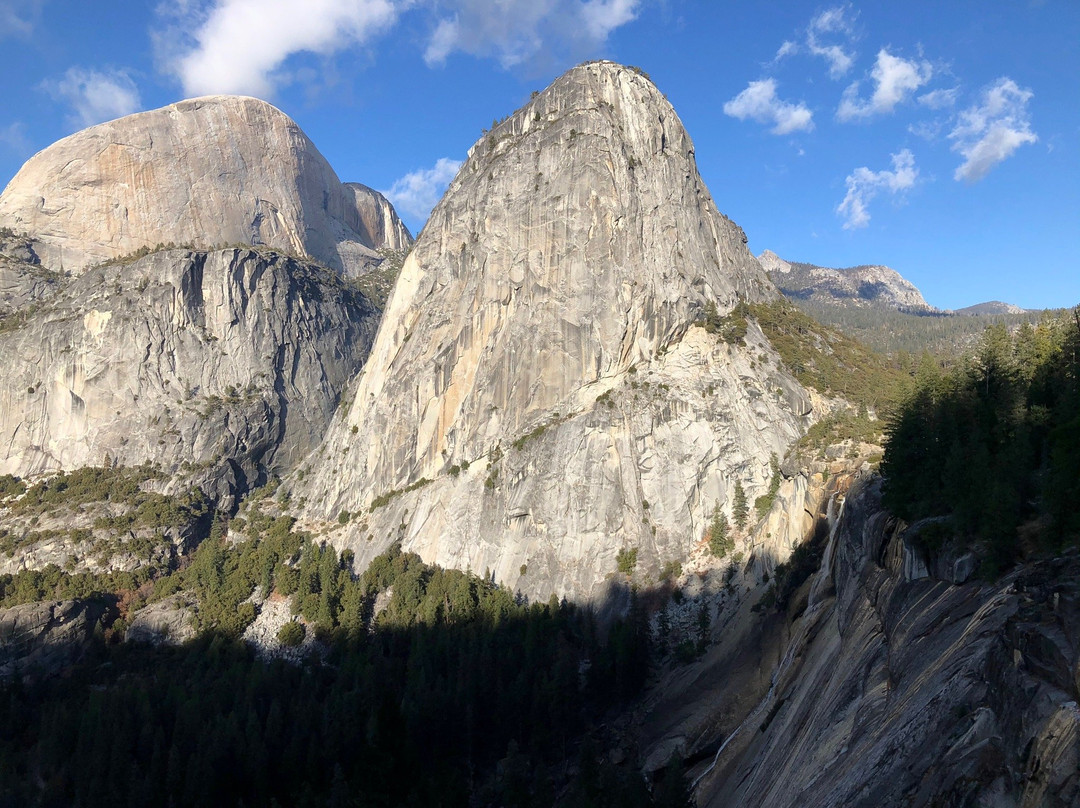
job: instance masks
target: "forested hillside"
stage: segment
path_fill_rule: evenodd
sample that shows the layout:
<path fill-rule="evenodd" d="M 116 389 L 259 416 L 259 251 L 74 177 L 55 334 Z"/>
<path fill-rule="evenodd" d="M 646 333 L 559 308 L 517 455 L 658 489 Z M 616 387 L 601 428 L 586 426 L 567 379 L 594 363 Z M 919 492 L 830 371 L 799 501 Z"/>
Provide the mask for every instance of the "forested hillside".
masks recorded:
<path fill-rule="evenodd" d="M 882 307 L 868 308 L 853 307 L 806 299 L 793 299 L 792 303 L 820 323 L 838 328 L 877 351 L 894 354 L 904 353 L 917 355 L 924 351 L 946 358 L 955 357 L 976 346 L 982 333 L 988 326 L 999 325 L 1014 328 L 1024 323 L 1036 325 L 1047 316 L 1060 316 L 1062 312 L 1030 311 L 1018 314 L 990 314 L 968 315 L 939 312 L 911 313 Z"/>
<path fill-rule="evenodd" d="M 640 692 L 650 665 L 644 613 L 633 600 L 628 616 L 600 633 L 591 611 L 556 601 L 530 605 L 478 575 L 435 568 L 394 546 L 358 577 L 351 572 L 351 559 L 295 530 L 292 517 L 265 515 L 255 506 L 229 530 L 221 519 L 184 567 L 149 576 L 70 574 L 57 568 L 0 577 L 1 603 L 75 596 L 100 600 L 106 609 L 94 648 L 80 665 L 63 676 L 33 683 L 9 682 L 0 691 L 0 805 L 342 806 L 347 805 L 686 805 L 684 786 L 677 775 L 651 792 L 633 770 L 614 768 L 597 754 L 592 726 Z M 257 589 L 292 598 L 303 621 L 286 623 L 279 637 L 286 644 L 299 644 L 311 630 L 319 641 L 304 664 L 264 660 L 237 638 L 256 613 L 249 596 Z M 197 597 L 198 639 L 179 647 L 120 642 L 129 612 L 184 589 Z"/>
<path fill-rule="evenodd" d="M 941 518 L 918 532 L 918 540 L 931 554 L 948 546 L 977 550 L 985 574 L 994 575 L 1020 557 L 1041 550 L 1059 550 L 1064 544 L 1075 544 L 1080 536 L 1080 334 L 1080 311 L 1011 333 L 1001 324 L 987 329 L 973 355 L 944 374 L 931 362 L 921 367 L 914 387 L 891 422 L 882 470 L 886 478 L 885 503 L 896 515 L 910 521 L 927 517 Z"/>

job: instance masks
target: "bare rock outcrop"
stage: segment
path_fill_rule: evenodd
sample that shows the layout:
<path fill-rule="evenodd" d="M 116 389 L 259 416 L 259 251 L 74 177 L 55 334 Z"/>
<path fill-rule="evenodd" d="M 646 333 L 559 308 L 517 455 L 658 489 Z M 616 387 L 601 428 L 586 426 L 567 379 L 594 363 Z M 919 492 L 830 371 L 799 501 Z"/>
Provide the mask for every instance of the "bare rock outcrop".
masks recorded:
<path fill-rule="evenodd" d="M 49 269 L 79 273 L 91 265 L 161 243 L 205 247 L 235 244 L 267 245 L 277 250 L 312 257 L 347 275 L 361 274 L 381 260 L 376 251 L 381 248 L 402 249 L 412 238 L 385 198 L 364 186 L 345 185 L 295 122 L 267 102 L 248 97 L 210 96 L 185 101 L 94 126 L 63 139 L 35 155 L 23 166 L 0 196 L 0 225 L 31 234 L 42 263 Z"/>
<path fill-rule="evenodd" d="M 16 235 L 8 231 L 0 230 L 0 328 L 10 328 L 14 321 L 3 322 L 9 317 L 27 309 L 52 295 L 63 282 L 63 276 L 42 267 L 29 237 Z"/>
<path fill-rule="evenodd" d="M 199 483 L 224 506 L 271 471 L 283 473 L 318 442 L 338 404 L 340 392 L 365 361 L 376 328 L 377 313 L 370 303 L 331 271 L 312 263 L 250 248 L 212 251 L 166 250 L 129 263 L 104 265 L 84 273 L 0 336 L 0 471 L 22 476 L 108 463 L 132 466 L 149 461 Z"/>
<path fill-rule="evenodd" d="M 0 681 L 14 676 L 56 673 L 76 661 L 84 652 L 104 607 L 97 603 L 69 600 L 31 603 L 0 610 Z"/>
<path fill-rule="evenodd" d="M 699 725 L 714 728 L 696 743 L 698 764 L 691 769 L 700 806 L 907 806 L 911 805 L 1070 806 L 1080 801 L 1080 643 L 1080 558 L 1073 556 L 1027 563 L 995 583 L 973 580 L 961 584 L 934 576 L 930 565 L 905 538 L 907 527 L 891 518 L 880 504 L 880 478 L 868 477 L 852 488 L 805 600 L 805 608 L 790 626 L 790 638 L 777 648 L 763 698 L 740 704 L 733 696 L 713 703 L 713 722 L 699 716 Z"/>
<path fill-rule="evenodd" d="M 807 396 L 751 321 L 742 344 L 724 342 L 694 325 L 709 304 L 728 314 L 740 301 L 770 300 L 777 294 L 747 248 L 742 230 L 718 212 L 695 167 L 693 145 L 672 107 L 650 81 L 633 69 L 602 61 L 576 67 L 478 141 L 405 262 L 387 307 L 369 364 L 352 391 L 353 404 L 333 425 L 303 478 L 291 481 L 293 501 L 306 500 L 304 514 L 314 526 L 333 527 L 333 542 L 353 550 L 360 566 L 396 539 L 432 563 L 481 571 L 531 596 L 601 597 L 615 573 L 620 549 L 639 549 L 637 574 L 644 579 L 667 561 L 686 557 L 716 506 L 730 513 L 736 479 L 752 497 L 768 488 L 770 454 L 782 456 L 814 416 Z"/>
<path fill-rule="evenodd" d="M 757 257 L 762 266 L 783 293 L 788 297 L 837 305 L 860 307 L 882 307 L 906 312 L 929 313 L 939 311 L 927 303 L 918 288 L 890 267 L 876 265 L 868 265 L 839 269 L 816 266 L 811 264 L 785 261 L 768 249 Z"/>
<path fill-rule="evenodd" d="M 154 645 L 167 644 L 180 644 L 196 636 L 193 617 L 197 607 L 191 598 L 184 593 L 178 593 L 143 607 L 131 615 L 125 634 L 125 641 L 145 643 Z"/>

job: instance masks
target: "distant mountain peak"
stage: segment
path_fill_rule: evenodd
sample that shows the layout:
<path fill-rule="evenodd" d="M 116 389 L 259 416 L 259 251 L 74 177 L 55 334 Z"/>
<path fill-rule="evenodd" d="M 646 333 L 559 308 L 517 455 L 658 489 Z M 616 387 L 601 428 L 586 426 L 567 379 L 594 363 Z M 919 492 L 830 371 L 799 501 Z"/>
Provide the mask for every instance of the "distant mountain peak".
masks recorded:
<path fill-rule="evenodd" d="M 970 316 L 975 315 L 992 315 L 1015 314 L 1022 314 L 1027 310 L 1016 305 L 999 301 L 993 300 L 969 306 L 959 309 L 953 311 L 954 314 Z"/>
<path fill-rule="evenodd" d="M 931 313 L 939 311 L 927 303 L 918 288 L 892 268 L 881 265 L 863 265 L 846 268 L 830 268 L 804 263 L 787 261 L 767 249 L 757 259 L 783 294 L 790 298 L 811 300 L 843 306 L 888 308 L 902 311 Z"/>

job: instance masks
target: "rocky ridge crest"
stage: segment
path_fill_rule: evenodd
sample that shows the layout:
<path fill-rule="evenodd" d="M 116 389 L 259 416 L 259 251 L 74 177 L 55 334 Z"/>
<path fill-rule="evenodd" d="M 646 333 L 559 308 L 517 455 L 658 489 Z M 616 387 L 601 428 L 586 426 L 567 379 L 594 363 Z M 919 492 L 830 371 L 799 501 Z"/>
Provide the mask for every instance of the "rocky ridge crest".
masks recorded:
<path fill-rule="evenodd" d="M 0 195 L 0 224 L 32 235 L 37 254 L 46 268 L 78 273 L 95 264 L 159 244 L 179 244 L 206 247 L 236 244 L 264 245 L 283 252 L 312 257 L 342 273 L 355 276 L 380 263 L 379 248 L 403 249 L 412 238 L 384 196 L 362 185 L 344 185 L 298 125 L 278 109 L 259 99 L 234 96 L 207 96 L 99 124 L 66 137 L 30 158 Z"/>
<path fill-rule="evenodd" d="M 822 267 L 809 264 L 785 261 L 769 250 L 765 250 L 757 259 L 782 293 L 791 298 L 862 307 L 883 307 L 914 313 L 931 313 L 939 311 L 927 303 L 918 289 L 894 270 L 885 266 L 869 265 L 840 269 Z"/>

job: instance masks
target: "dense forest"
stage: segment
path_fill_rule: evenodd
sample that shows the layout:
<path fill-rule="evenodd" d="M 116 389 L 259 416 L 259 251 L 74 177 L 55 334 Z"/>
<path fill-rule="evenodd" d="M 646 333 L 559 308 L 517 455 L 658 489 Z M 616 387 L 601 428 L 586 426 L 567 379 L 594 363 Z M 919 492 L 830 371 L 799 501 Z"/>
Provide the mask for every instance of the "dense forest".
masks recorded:
<path fill-rule="evenodd" d="M 1023 325 L 1012 333 L 1003 325 L 988 327 L 974 353 L 946 373 L 929 361 L 920 367 L 913 388 L 890 422 L 882 470 L 886 479 L 885 502 L 892 512 L 908 521 L 935 516 L 939 518 L 917 530 L 917 541 L 932 554 L 946 548 L 978 551 L 984 575 L 994 576 L 1019 558 L 1035 552 L 1057 550 L 1080 539 L 1080 331 L 1080 310 L 1058 319 Z"/>
<path fill-rule="evenodd" d="M 687 805 L 686 787 L 678 769 L 651 788 L 631 766 L 616 767 L 600 750 L 608 740 L 592 730 L 640 692 L 649 668 L 649 642 L 644 612 L 634 597 L 627 619 L 600 628 L 590 611 L 564 603 L 528 604 L 478 575 L 435 568 L 394 546 L 357 577 L 349 559 L 295 530 L 291 516 L 267 516 L 256 506 L 229 528 L 219 519 L 187 564 L 129 591 L 114 592 L 115 585 L 139 581 L 50 570 L 1 577 L 0 596 L 7 603 L 66 595 L 75 586 L 81 596 L 102 599 L 107 608 L 97 643 L 79 666 L 59 678 L 8 682 L 0 693 L 0 805 L 229 806 Z M 285 624 L 300 636 L 279 635 L 284 642 L 301 642 L 306 628 L 317 636 L 319 651 L 300 664 L 260 659 L 238 636 L 256 612 L 248 597 L 258 587 L 288 596 L 305 620 Z M 181 646 L 152 646 L 120 641 L 126 610 L 183 590 L 197 595 L 199 637 Z M 382 593 L 384 608 L 374 615 L 375 598 Z"/>

